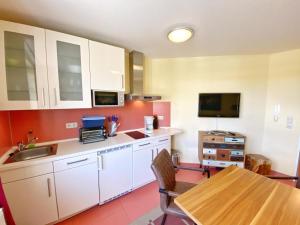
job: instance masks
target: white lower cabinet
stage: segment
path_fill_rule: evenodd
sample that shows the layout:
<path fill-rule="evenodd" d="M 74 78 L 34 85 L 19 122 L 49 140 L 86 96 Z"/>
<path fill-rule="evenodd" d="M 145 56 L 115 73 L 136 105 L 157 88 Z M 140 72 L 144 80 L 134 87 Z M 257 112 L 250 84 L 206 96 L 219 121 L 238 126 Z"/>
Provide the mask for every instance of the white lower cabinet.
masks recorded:
<path fill-rule="evenodd" d="M 132 190 L 132 148 L 131 144 L 126 146 L 122 146 L 106 150 L 98 153 L 99 177 L 100 203 L 102 204 L 117 197 L 126 193 Z"/>
<path fill-rule="evenodd" d="M 145 146 L 147 147 L 136 149 L 134 150 L 133 155 L 133 187 L 136 188 L 140 187 L 154 180 L 155 178 L 153 171 L 151 170 L 151 166 L 154 156 L 155 152 L 153 146 Z"/>
<path fill-rule="evenodd" d="M 19 225 L 42 225 L 50 223 L 55 221 L 58 219 L 57 210 L 55 191 L 54 180 L 53 173 L 43 175 L 25 179 L 8 183 L 3 184 L 4 191 L 9 204 L 9 206 L 16 224 Z"/>
<path fill-rule="evenodd" d="M 60 219 L 70 216 L 93 206 L 99 204 L 99 199 L 98 178 L 97 153 L 93 154 L 86 155 L 65 159 L 54 162 L 55 179 L 57 198 L 58 213 Z"/>

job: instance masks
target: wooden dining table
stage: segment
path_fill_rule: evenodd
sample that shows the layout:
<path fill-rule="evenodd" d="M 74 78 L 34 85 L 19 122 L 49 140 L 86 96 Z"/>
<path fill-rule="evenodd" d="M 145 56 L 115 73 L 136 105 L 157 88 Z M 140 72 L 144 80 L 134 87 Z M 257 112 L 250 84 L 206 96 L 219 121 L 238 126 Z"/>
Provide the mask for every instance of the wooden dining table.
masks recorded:
<path fill-rule="evenodd" d="M 276 225 L 300 225 L 300 190 L 258 174 L 235 166 L 230 166 L 208 179 L 200 183 L 188 191 L 175 198 L 175 202 L 197 225 Z"/>

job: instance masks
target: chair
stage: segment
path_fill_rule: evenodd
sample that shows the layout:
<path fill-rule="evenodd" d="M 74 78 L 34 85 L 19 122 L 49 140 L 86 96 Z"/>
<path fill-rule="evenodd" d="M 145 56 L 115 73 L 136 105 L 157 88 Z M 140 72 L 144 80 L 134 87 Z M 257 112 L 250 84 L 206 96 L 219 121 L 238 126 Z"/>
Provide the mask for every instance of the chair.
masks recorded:
<path fill-rule="evenodd" d="M 300 181 L 299 177 L 295 176 L 266 176 L 271 179 L 286 180 L 295 180 L 297 181 L 295 187 L 298 189 L 300 189 Z"/>
<path fill-rule="evenodd" d="M 174 202 L 174 198 L 180 194 L 185 192 L 191 188 L 195 186 L 195 184 L 184 182 L 177 182 L 175 179 L 175 169 L 181 169 L 197 171 L 203 172 L 207 173 L 207 177 L 210 178 L 210 172 L 208 169 L 196 168 L 191 168 L 178 166 L 174 166 L 170 155 L 167 150 L 164 149 L 157 155 L 152 164 L 151 167 L 155 175 L 159 185 L 160 199 L 160 206 L 164 214 L 163 219 L 160 225 L 164 225 L 167 217 L 167 215 L 173 215 L 182 218 L 187 219 L 188 217 Z"/>
<path fill-rule="evenodd" d="M 268 178 L 282 180 L 295 180 L 297 181 L 295 187 L 298 189 L 300 189 L 300 175 L 299 177 L 300 171 L 300 153 L 299 155 L 297 169 L 297 176 L 267 176 Z"/>

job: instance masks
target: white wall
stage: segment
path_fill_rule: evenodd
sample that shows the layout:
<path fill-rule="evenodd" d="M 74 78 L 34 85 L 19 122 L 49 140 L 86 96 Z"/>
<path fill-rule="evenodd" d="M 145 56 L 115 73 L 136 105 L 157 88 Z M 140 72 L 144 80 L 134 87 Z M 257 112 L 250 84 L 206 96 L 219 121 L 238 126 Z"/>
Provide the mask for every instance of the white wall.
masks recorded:
<path fill-rule="evenodd" d="M 296 170 L 300 132 L 300 50 L 298 50 L 280 53 L 270 55 L 269 72 L 267 91 L 267 98 L 265 122 L 265 127 L 263 147 L 263 153 L 272 160 L 272 164 L 273 169 L 280 171 L 284 173 L 294 175 Z M 281 107 L 281 112 L 279 116 L 279 119 L 276 123 L 273 118 L 274 106 L 279 103 Z M 292 116 L 294 120 L 294 127 L 291 129 L 286 128 L 287 116 Z"/>
<path fill-rule="evenodd" d="M 247 137 L 247 152 L 262 152 L 262 147 L 266 98 L 269 56 L 265 55 L 257 55 L 255 56 L 229 56 L 162 59 L 146 60 L 147 83 L 148 85 L 146 89 L 150 92 L 162 94 L 164 100 L 171 100 L 171 126 L 178 127 L 184 129 L 184 134 L 180 135 L 175 138 L 175 147 L 183 153 L 182 157 L 182 161 L 189 162 L 198 162 L 198 130 L 209 130 L 214 129 L 229 130 L 244 133 Z M 197 118 L 198 100 L 198 94 L 202 92 L 241 92 L 241 110 L 239 119 L 218 119 L 218 127 L 216 127 L 216 119 L 212 118 Z"/>

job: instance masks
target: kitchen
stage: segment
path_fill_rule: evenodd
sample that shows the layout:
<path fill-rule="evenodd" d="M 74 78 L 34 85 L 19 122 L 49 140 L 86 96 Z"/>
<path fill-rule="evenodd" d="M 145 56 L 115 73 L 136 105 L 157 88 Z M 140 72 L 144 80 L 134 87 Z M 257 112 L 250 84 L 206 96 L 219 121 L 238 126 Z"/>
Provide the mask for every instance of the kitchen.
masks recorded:
<path fill-rule="evenodd" d="M 165 128 L 170 126 L 170 102 L 152 102 L 161 96 L 143 95 L 143 77 L 144 57 L 142 53 L 136 52 L 127 53 L 121 48 L 62 33 L 0 20 L 1 38 L 5 48 L 0 50 L 6 61 L 1 61 L 1 69 L 8 77 L 1 76 L 1 83 L 8 86 L 2 87 L 0 108 L 9 116 L 9 129 L 5 130 L 7 138 L 18 147 L 11 147 L 1 158 L 2 165 L 0 171 L 4 191 L 16 224 L 41 225 L 61 221 L 98 204 L 104 204 L 151 182 L 155 179 L 150 167 L 153 159 L 163 149 L 171 150 L 171 136 L 180 133 L 179 129 Z M 158 115 L 161 128 L 153 130 L 153 115 Z M 131 83 L 130 94 L 124 95 L 126 78 Z M 28 81 L 19 76 L 26 72 Z M 28 48 L 33 56 L 27 55 Z M 25 52 L 25 59 L 22 56 L 21 52 Z M 18 43 L 18 50 L 14 42 Z M 30 84 L 36 81 L 35 85 Z"/>
<path fill-rule="evenodd" d="M 148 224 L 161 225 L 214 224 L 231 225 L 266 224 L 299 225 L 300 173 L 299 147 L 300 121 L 299 93 L 300 77 L 300 33 L 299 18 L 300 2 L 290 0 L 266 1 L 212 1 L 208 0 L 183 2 L 179 0 L 145 1 L 130 0 L 86 1 L 0 0 L 0 225 L 144 225 Z"/>

